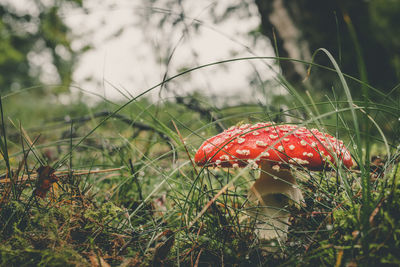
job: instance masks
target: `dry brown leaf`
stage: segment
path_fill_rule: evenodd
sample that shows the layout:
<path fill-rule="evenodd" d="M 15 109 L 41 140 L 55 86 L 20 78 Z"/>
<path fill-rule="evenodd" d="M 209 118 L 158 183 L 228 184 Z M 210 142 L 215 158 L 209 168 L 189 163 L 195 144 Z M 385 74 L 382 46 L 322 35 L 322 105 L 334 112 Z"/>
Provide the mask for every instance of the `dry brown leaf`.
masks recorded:
<path fill-rule="evenodd" d="M 93 251 L 89 256 L 89 257 L 91 264 L 92 267 L 110 267 L 110 266 L 100 255 L 96 255 Z"/>

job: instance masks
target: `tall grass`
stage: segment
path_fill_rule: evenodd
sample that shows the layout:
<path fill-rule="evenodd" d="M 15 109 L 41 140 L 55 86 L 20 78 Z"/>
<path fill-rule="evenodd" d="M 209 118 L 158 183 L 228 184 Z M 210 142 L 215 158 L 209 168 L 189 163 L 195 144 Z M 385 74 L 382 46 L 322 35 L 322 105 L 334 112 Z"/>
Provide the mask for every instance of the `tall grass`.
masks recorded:
<path fill-rule="evenodd" d="M 321 99 L 313 98 L 313 91 L 302 93 L 277 73 L 276 79 L 289 93 L 283 110 L 269 112 L 261 105 L 230 105 L 217 109 L 198 96 L 191 105 L 164 100 L 152 102 L 143 99 L 147 93 L 199 69 L 252 60 L 291 60 L 286 58 L 258 57 L 230 59 L 194 67 L 172 76 L 135 96 L 126 95 L 128 100 L 106 111 L 85 106 L 71 118 L 64 120 L 66 114 L 57 106 L 53 122 L 36 125 L 34 121 L 19 125 L 17 107 L 11 106 L 16 95 L 5 98 L 0 103 L 8 101 L 7 110 L 1 105 L 2 125 L 1 148 L 3 173 L 0 183 L 1 200 L 0 207 L 1 264 L 19 266 L 36 264 L 49 265 L 88 265 L 104 261 L 114 266 L 179 265 L 334 265 L 339 266 L 353 262 L 378 264 L 383 262 L 394 265 L 400 261 L 394 250 L 399 248 L 397 237 L 399 217 L 392 211 L 400 205 L 398 137 L 387 137 L 385 122 L 396 123 L 400 115 L 399 107 L 389 103 L 379 102 L 382 95 L 379 90 L 341 72 L 338 65 L 328 51 L 322 49 L 318 51 L 331 59 L 333 68 L 319 65 L 313 62 L 296 61 L 337 74 L 339 85 L 331 96 Z M 247 190 L 260 173 L 248 167 L 240 170 L 193 167 L 191 160 L 198 146 L 209 137 L 219 132 L 221 127 L 242 122 L 274 121 L 279 124 L 285 124 L 289 118 L 292 124 L 319 129 L 344 140 L 357 164 L 356 169 L 348 170 L 339 165 L 331 171 L 311 172 L 305 169 L 293 169 L 306 200 L 299 208 L 288 206 L 291 216 L 287 242 L 268 242 L 274 249 L 265 250 L 265 246 L 256 235 L 256 218 L 248 217 Z M 52 167 L 58 180 L 43 199 L 34 193 L 40 185 L 36 170 L 41 166 Z M 360 84 L 370 90 L 366 99 L 352 99 L 349 81 Z M 370 167 L 370 155 L 387 156 L 381 166 Z M 30 112 L 38 117 L 48 109 L 38 106 Z"/>

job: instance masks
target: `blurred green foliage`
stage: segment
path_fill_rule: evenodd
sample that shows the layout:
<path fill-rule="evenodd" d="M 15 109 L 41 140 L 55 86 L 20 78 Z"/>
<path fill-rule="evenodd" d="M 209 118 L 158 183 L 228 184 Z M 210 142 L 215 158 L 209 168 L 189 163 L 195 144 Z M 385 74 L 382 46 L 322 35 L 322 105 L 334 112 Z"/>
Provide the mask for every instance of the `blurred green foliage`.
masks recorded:
<path fill-rule="evenodd" d="M 77 56 L 83 51 L 76 51 L 71 48 L 71 43 L 76 37 L 72 35 L 71 30 L 65 23 L 65 18 L 62 14 L 62 10 L 70 8 L 82 8 L 82 0 L 70 0 L 66 1 L 50 1 L 50 3 L 44 3 L 41 1 L 27 1 L 27 6 L 21 9 L 16 7 L 11 1 L 0 4 L 0 94 L 11 91 L 38 85 L 42 83 L 44 75 L 51 76 L 50 82 L 59 85 L 53 92 L 67 91 L 70 84 L 73 70 L 77 60 Z M 37 93 L 43 93 L 43 89 L 38 88 Z"/>

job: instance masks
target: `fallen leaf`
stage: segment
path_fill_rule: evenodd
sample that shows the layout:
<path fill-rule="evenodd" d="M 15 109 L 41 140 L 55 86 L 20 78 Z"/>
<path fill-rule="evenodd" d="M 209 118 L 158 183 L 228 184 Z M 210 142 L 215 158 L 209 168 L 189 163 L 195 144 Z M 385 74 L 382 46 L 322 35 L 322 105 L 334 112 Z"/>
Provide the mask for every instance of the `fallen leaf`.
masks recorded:
<path fill-rule="evenodd" d="M 47 193 L 50 189 L 54 182 L 58 181 L 58 177 L 54 174 L 55 170 L 49 166 L 42 166 L 37 169 L 38 177 L 37 181 L 36 182 L 36 187 L 34 191 L 35 195 L 41 198 L 45 198 Z"/>

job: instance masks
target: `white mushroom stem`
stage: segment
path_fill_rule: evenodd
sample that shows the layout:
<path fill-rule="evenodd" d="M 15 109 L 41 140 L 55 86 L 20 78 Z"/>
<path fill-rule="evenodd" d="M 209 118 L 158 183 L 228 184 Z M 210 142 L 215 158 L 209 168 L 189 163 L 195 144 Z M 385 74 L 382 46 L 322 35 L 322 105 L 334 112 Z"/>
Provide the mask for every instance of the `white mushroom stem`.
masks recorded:
<path fill-rule="evenodd" d="M 250 209 L 250 214 L 257 219 L 256 225 L 258 237 L 262 240 L 267 240 L 276 239 L 279 241 L 285 241 L 287 236 L 288 224 L 290 215 L 287 209 L 292 203 L 298 205 L 303 199 L 301 191 L 298 187 L 295 179 L 292 175 L 290 170 L 280 169 L 272 166 L 271 162 L 264 160 L 261 163 L 261 174 L 249 191 L 248 198 L 251 205 L 257 204 Z"/>

